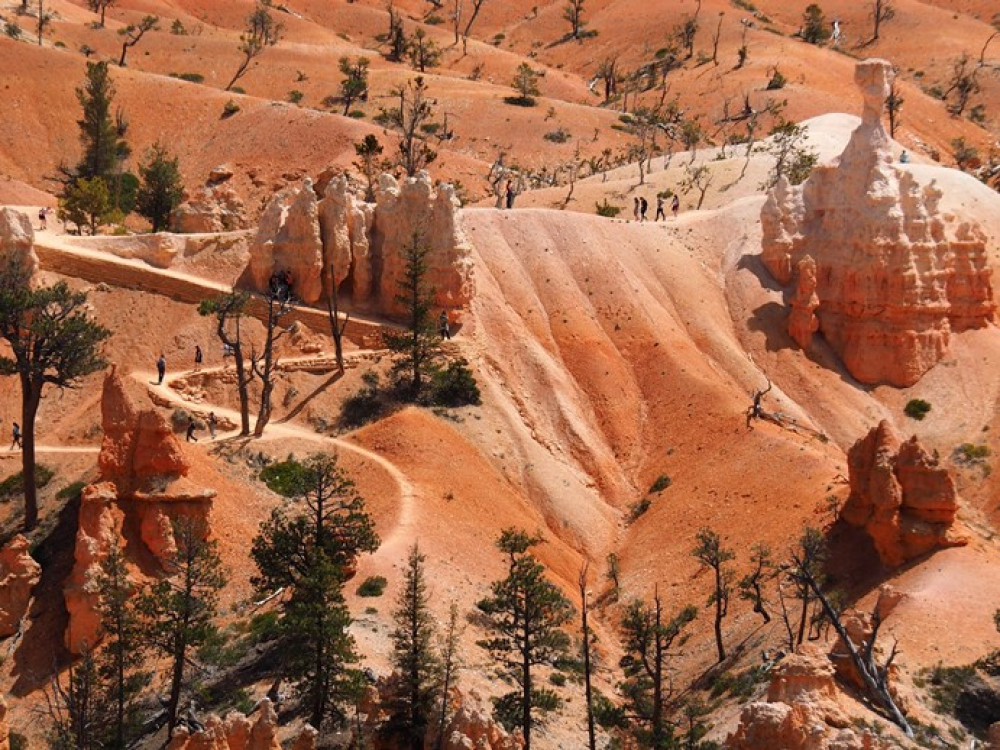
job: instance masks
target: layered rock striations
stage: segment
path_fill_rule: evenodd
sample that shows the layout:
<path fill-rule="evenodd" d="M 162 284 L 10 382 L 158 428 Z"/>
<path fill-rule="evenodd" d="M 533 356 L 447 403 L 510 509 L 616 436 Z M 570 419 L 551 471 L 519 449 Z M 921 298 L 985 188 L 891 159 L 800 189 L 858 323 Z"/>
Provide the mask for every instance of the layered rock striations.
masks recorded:
<path fill-rule="evenodd" d="M 946 468 L 924 450 L 915 437 L 901 444 L 887 422 L 883 421 L 863 438 L 857 441 L 848 453 L 849 480 L 851 492 L 841 512 L 841 518 L 849 524 L 865 530 L 884 564 L 893 567 L 938 548 L 964 545 L 966 541 L 953 533 L 952 526 L 959 506 L 954 483 Z"/>
<path fill-rule="evenodd" d="M 380 177 L 374 206 L 356 198 L 343 176 L 330 179 L 320 197 L 308 178 L 301 185 L 278 192 L 262 214 L 259 229 L 250 251 L 247 280 L 256 290 L 267 291 L 274 277 L 287 275 L 294 296 L 306 304 L 313 304 L 329 298 L 333 288 L 357 310 L 400 318 L 406 309 L 395 299 L 406 262 L 404 255 L 415 239 L 428 249 L 426 283 L 435 289 L 435 306 L 454 312 L 466 306 L 471 296 L 470 248 L 456 221 L 457 200 L 451 185 L 441 184 L 435 190 L 427 173 L 398 182 L 390 174 Z"/>
<path fill-rule="evenodd" d="M 892 164 L 891 142 L 880 119 L 890 80 L 891 64 L 880 59 L 859 62 L 854 78 L 865 94 L 862 121 L 836 164 L 816 167 L 802 186 L 791 186 L 783 177 L 769 193 L 761 214 L 764 264 L 781 285 L 791 285 L 793 300 L 788 329 L 798 344 L 807 349 L 813 329 L 821 333 L 857 381 L 906 387 L 913 384 L 946 353 L 952 333 L 983 326 L 994 319 L 996 310 L 986 252 L 986 235 L 975 220 L 942 213 L 939 207 L 941 192 L 933 182 L 921 185 L 905 165 Z"/>
<path fill-rule="evenodd" d="M 127 535 L 136 535 L 135 543 L 161 567 L 165 567 L 176 550 L 174 522 L 192 523 L 198 533 L 207 536 L 209 532 L 208 518 L 215 490 L 190 486 L 185 478 L 190 466 L 166 419 L 113 368 L 105 379 L 102 395 L 102 422 L 104 437 L 98 460 L 101 481 L 82 489 L 73 569 L 65 585 L 64 592 L 69 618 L 65 636 L 67 648 L 77 654 L 96 645 L 100 638 L 97 588 L 103 565 L 112 549 L 125 550 Z"/>

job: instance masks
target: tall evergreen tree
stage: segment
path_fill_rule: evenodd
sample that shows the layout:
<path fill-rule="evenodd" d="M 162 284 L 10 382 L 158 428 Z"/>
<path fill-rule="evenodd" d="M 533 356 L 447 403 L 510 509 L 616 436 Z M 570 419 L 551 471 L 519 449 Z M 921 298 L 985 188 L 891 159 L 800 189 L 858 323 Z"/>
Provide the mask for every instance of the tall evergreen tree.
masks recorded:
<path fill-rule="evenodd" d="M 560 628 L 573 617 L 573 606 L 556 586 L 545 578 L 545 567 L 528 551 L 544 540 L 513 528 L 504 529 L 495 545 L 507 558 L 509 575 L 491 585 L 492 595 L 478 602 L 477 607 L 488 619 L 492 637 L 478 643 L 490 652 L 519 689 L 495 700 L 495 713 L 500 721 L 510 727 L 520 728 L 523 734 L 525 750 L 530 750 L 533 709 L 551 710 L 558 707 L 560 701 L 554 691 L 534 685 L 535 667 L 542 665 L 556 666 L 569 649 L 569 637 Z"/>
<path fill-rule="evenodd" d="M 218 594 L 225 584 L 226 577 L 215 541 L 204 538 L 204 526 L 189 519 L 172 524 L 176 549 L 165 564 L 166 576 L 137 598 L 136 607 L 144 622 L 144 633 L 147 643 L 170 660 L 169 698 L 166 706 L 168 730 L 170 737 L 176 725 L 189 651 L 204 643 L 215 631 L 213 620 L 217 614 Z"/>
<path fill-rule="evenodd" d="M 75 171 L 75 176 L 89 179 L 99 177 L 109 182 L 119 163 L 128 157 L 130 150 L 124 139 L 124 122 L 122 116 L 113 116 L 113 102 L 115 90 L 109 74 L 109 67 L 106 61 L 94 63 L 88 62 L 84 87 L 76 89 L 76 95 L 83 111 L 82 119 L 78 121 L 81 142 L 84 148 L 84 154 Z"/>
<path fill-rule="evenodd" d="M 629 604 L 622 625 L 625 653 L 620 662 L 625 678 L 620 688 L 625 700 L 628 715 L 632 717 L 635 724 L 634 733 L 641 746 L 657 750 L 674 750 L 674 731 L 665 714 L 666 703 L 670 695 L 667 659 L 672 645 L 697 615 L 697 608 L 689 605 L 671 619 L 665 622 L 658 590 L 654 595 L 652 607 L 638 598 Z"/>
<path fill-rule="evenodd" d="M 404 396 L 412 400 L 419 399 L 423 388 L 429 381 L 441 356 L 440 340 L 435 330 L 432 314 L 434 291 L 428 284 L 426 278 L 428 270 L 427 257 L 431 250 L 416 231 L 404 251 L 404 271 L 398 282 L 398 289 L 395 299 L 406 309 L 407 325 L 404 331 L 389 333 L 386 337 L 386 345 L 395 355 L 393 372 Z"/>
<path fill-rule="evenodd" d="M 7 341 L 10 351 L 0 357 L 0 375 L 18 375 L 21 388 L 21 425 L 23 433 L 22 467 L 24 490 L 24 530 L 29 531 L 36 527 L 38 519 L 37 489 L 35 478 L 35 422 L 44 387 L 48 384 L 63 388 L 77 388 L 84 377 L 104 368 L 106 364 L 100 352 L 102 342 L 112 335 L 110 331 L 92 320 L 87 312 L 87 294 L 71 291 L 64 281 L 49 287 L 31 288 L 31 270 L 20 260 L 10 259 L 0 270 L 0 336 Z"/>
<path fill-rule="evenodd" d="M 113 545 L 101 566 L 101 571 L 97 579 L 98 605 L 104 642 L 99 661 L 99 672 L 106 685 L 110 717 L 109 726 L 101 747 L 125 750 L 135 738 L 140 727 L 140 715 L 136 699 L 149 680 L 150 674 L 143 668 L 146 649 L 141 633 L 141 622 L 134 605 L 134 585 L 130 578 L 124 557 L 117 545 Z"/>
<path fill-rule="evenodd" d="M 392 663 L 398 674 L 398 693 L 392 705 L 388 728 L 390 734 L 396 736 L 412 750 L 423 750 L 431 715 L 440 692 L 442 664 L 435 647 L 435 626 L 428 604 L 428 594 L 424 568 L 426 557 L 420 553 L 418 545 L 414 544 L 409 553 L 404 574 L 403 586 L 398 598 L 394 618 L 396 626 L 391 635 L 393 644 Z"/>
<path fill-rule="evenodd" d="M 372 520 L 364 508 L 364 501 L 345 472 L 337 464 L 336 456 L 317 454 L 307 459 L 294 492 L 301 504 L 297 507 L 276 509 L 252 543 L 251 554 L 259 573 L 250 580 L 259 593 L 267 594 L 281 588 L 289 589 L 281 623 L 281 632 L 287 644 L 284 673 L 296 681 L 310 711 L 310 722 L 319 729 L 328 716 L 342 717 L 340 704 L 351 690 L 355 681 L 349 666 L 358 661 L 353 638 L 347 630 L 351 622 L 342 594 L 343 583 L 360 553 L 374 551 L 379 544 Z"/>
<path fill-rule="evenodd" d="M 152 222 L 152 232 L 158 232 L 166 228 L 171 213 L 181 201 L 183 190 L 177 156 L 171 157 L 165 146 L 157 141 L 148 154 L 146 163 L 139 167 L 141 182 L 137 197 L 137 212 Z"/>

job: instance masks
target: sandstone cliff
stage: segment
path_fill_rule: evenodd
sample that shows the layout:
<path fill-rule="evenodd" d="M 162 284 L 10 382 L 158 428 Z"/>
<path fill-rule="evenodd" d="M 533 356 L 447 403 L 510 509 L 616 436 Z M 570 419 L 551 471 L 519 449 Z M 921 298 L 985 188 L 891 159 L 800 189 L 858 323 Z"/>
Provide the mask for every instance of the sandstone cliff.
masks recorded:
<path fill-rule="evenodd" d="M 287 273 L 295 297 L 309 305 L 328 298 L 333 288 L 356 310 L 399 318 L 406 311 L 395 298 L 405 265 L 405 252 L 415 239 L 428 248 L 426 282 L 435 289 L 435 305 L 454 315 L 469 302 L 471 294 L 470 248 L 456 221 L 457 200 L 451 185 L 441 184 L 435 190 L 426 172 L 399 182 L 389 175 L 381 175 L 374 206 L 359 200 L 350 190 L 346 178 L 333 178 L 327 183 L 322 198 L 316 195 L 311 180 L 277 193 L 262 214 L 258 234 L 251 247 L 247 281 L 260 292 L 268 289 L 273 275 Z"/>
<path fill-rule="evenodd" d="M 864 529 L 870 537 L 883 563 L 889 566 L 898 566 L 913 558 L 938 548 L 965 544 L 964 540 L 954 535 L 951 529 L 958 507 L 954 483 L 946 468 L 940 466 L 937 460 L 925 452 L 915 437 L 901 444 L 887 422 L 883 421 L 863 438 L 858 440 L 848 452 L 849 478 L 851 493 L 841 512 L 841 518 L 851 525 Z"/>
<path fill-rule="evenodd" d="M 33 276 L 39 267 L 39 262 L 33 248 L 34 233 L 30 220 L 25 214 L 8 207 L 2 207 L 0 211 L 0 263 L 4 264 L 15 259 L 27 264 L 27 268 Z"/>
<path fill-rule="evenodd" d="M 800 346 L 808 348 L 814 330 L 819 330 L 850 372 L 860 382 L 911 386 L 946 353 L 952 333 L 983 326 L 994 319 L 995 308 L 986 251 L 986 235 L 974 218 L 943 214 L 938 208 L 941 192 L 934 183 L 920 184 L 906 165 L 892 164 L 891 142 L 880 119 L 891 75 L 891 64 L 881 60 L 859 62 L 854 76 L 864 95 L 863 119 L 836 164 L 816 167 L 802 186 L 791 186 L 783 177 L 769 193 L 761 214 L 764 265 L 782 285 L 792 285 L 793 302 L 788 331 Z"/>
<path fill-rule="evenodd" d="M 170 230 L 179 233 L 215 233 L 249 228 L 250 224 L 244 203 L 229 184 L 234 172 L 228 165 L 220 165 L 212 170 L 206 184 L 185 195 L 181 204 L 175 208 L 170 217 Z"/>

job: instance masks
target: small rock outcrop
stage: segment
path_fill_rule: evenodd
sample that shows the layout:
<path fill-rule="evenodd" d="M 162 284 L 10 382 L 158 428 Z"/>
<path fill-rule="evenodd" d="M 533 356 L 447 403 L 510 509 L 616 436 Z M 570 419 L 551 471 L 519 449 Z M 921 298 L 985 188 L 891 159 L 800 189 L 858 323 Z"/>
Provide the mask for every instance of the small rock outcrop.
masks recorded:
<path fill-rule="evenodd" d="M 856 67 L 855 80 L 865 94 L 862 121 L 836 164 L 816 167 L 802 186 L 791 186 L 784 178 L 770 191 L 762 211 L 763 262 L 776 280 L 795 289 L 788 331 L 800 346 L 807 349 L 815 329 L 819 331 L 859 382 L 911 386 L 946 353 L 952 333 L 983 326 L 994 319 L 996 312 L 986 251 L 986 235 L 975 219 L 944 214 L 938 206 L 942 191 L 933 183 L 922 185 L 905 165 L 892 164 L 891 142 L 882 125 L 880 116 L 892 75 L 890 62 L 867 59 Z"/>
<path fill-rule="evenodd" d="M 29 607 L 33 590 L 41 578 L 41 566 L 30 556 L 28 539 L 19 534 L 9 541 L 0 551 L 0 637 L 7 637 L 18 632 L 21 622 Z"/>
<path fill-rule="evenodd" d="M 441 184 L 435 190 L 426 172 L 398 183 L 390 174 L 380 177 L 374 206 L 356 198 L 344 177 L 331 177 L 321 197 L 316 195 L 311 179 L 277 193 L 262 214 L 257 236 L 251 247 L 247 281 L 260 292 L 268 289 L 276 275 L 287 275 L 294 295 L 309 305 L 328 298 L 333 288 L 356 310 L 398 317 L 406 312 L 395 298 L 405 265 L 405 252 L 416 236 L 428 249 L 426 282 L 436 290 L 435 306 L 451 311 L 461 310 L 471 298 L 470 248 L 456 221 L 457 200 L 451 185 Z"/>
<path fill-rule="evenodd" d="M 102 422 L 104 437 L 98 460 L 101 482 L 84 488 L 81 495 L 74 567 L 65 585 L 64 595 L 69 616 L 65 637 L 67 648 L 75 655 L 95 646 L 99 638 L 98 596 L 96 588 L 102 565 L 112 547 L 124 548 L 124 530 L 138 531 L 139 542 L 161 565 L 165 565 L 176 551 L 173 523 L 182 520 L 194 523 L 197 533 L 207 537 L 210 532 L 208 518 L 216 491 L 193 486 L 185 478 L 190 467 L 180 444 L 163 415 L 151 406 L 147 397 L 113 368 L 104 381 L 102 396 Z"/>
<path fill-rule="evenodd" d="M 223 719 L 214 714 L 205 719 L 205 729 L 193 732 L 183 727 L 176 729 L 173 737 L 167 746 L 167 750 L 281 750 L 282 746 L 278 739 L 278 717 L 270 700 L 264 699 L 255 711 L 256 716 L 249 716 L 236 712 L 230 713 Z M 314 749 L 317 732 L 307 724 L 293 742 L 293 747 L 302 750 Z"/>
<path fill-rule="evenodd" d="M 839 704 L 833 664 L 813 647 L 806 646 L 787 657 L 775 668 L 766 701 L 751 702 L 743 708 L 738 728 L 727 738 L 726 747 L 730 750 L 759 750 L 763 748 L 780 748 L 784 750 L 876 750 L 885 747 L 879 739 L 867 731 L 861 734 L 850 728 L 851 722 Z"/>
<path fill-rule="evenodd" d="M 850 494 L 841 512 L 841 518 L 850 525 L 864 529 L 870 537 L 883 563 L 893 567 L 938 548 L 964 545 L 967 541 L 953 534 L 952 527 L 958 508 L 958 502 L 954 482 L 947 469 L 923 449 L 915 437 L 901 444 L 888 422 L 883 421 L 863 438 L 857 441 L 848 452 Z"/>
<path fill-rule="evenodd" d="M 8 207 L 2 207 L 0 211 L 0 263 L 5 264 L 12 259 L 18 259 L 33 276 L 39 268 L 39 262 L 33 248 L 34 232 L 29 217 L 23 213 Z"/>
<path fill-rule="evenodd" d="M 102 478 L 115 484 L 119 494 L 127 495 L 161 480 L 186 475 L 189 470 L 189 464 L 166 418 L 149 404 L 143 405 L 139 395 L 132 393 L 124 378 L 113 368 L 104 380 L 101 405 L 104 436 L 98 461 Z"/>
<path fill-rule="evenodd" d="M 245 205 L 229 183 L 234 174 L 233 169 L 228 165 L 221 165 L 213 168 L 205 185 L 199 187 L 190 194 L 185 194 L 181 203 L 175 208 L 170 217 L 170 227 L 172 232 L 181 233 L 214 233 L 246 229 L 250 227 L 250 223 Z"/>

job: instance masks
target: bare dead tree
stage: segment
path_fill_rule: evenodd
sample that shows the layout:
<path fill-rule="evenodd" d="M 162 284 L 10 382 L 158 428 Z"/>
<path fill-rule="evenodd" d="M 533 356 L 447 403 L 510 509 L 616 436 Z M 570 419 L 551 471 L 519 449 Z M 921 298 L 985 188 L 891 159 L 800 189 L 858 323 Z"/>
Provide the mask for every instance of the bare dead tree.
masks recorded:
<path fill-rule="evenodd" d="M 100 19 L 99 24 L 102 29 L 105 25 L 105 16 L 107 8 L 115 5 L 117 0 L 88 0 L 87 4 L 90 10 L 96 12 L 100 12 Z"/>
<path fill-rule="evenodd" d="M 840 615 L 822 589 L 820 581 L 814 573 L 813 567 L 796 551 L 792 557 L 793 563 L 801 572 L 802 578 L 822 607 L 827 618 L 848 651 L 849 656 L 864 684 L 871 700 L 883 708 L 893 722 L 903 730 L 907 737 L 912 739 L 914 735 L 911 727 L 892 696 L 889 683 L 892 664 L 898 653 L 898 642 L 894 641 L 889 654 L 883 663 L 879 662 L 875 652 L 875 647 L 882 621 L 876 605 L 871 615 L 872 631 L 869 637 L 855 644 L 841 621 Z"/>
<path fill-rule="evenodd" d="M 592 675 L 591 653 L 593 636 L 588 622 L 589 606 L 589 595 L 587 578 L 589 569 L 589 561 L 584 564 L 579 573 L 578 584 L 581 601 L 581 615 L 582 649 L 585 689 L 585 694 L 588 740 L 588 750 L 596 750 L 595 722 L 591 679 Z"/>
<path fill-rule="evenodd" d="M 336 276 L 336 269 L 332 266 L 327 269 L 327 306 L 331 335 L 334 341 L 336 363 L 339 371 L 344 374 L 343 337 L 350 320 L 350 312 L 348 311 L 342 313 L 340 309 L 340 294 Z"/>
<path fill-rule="evenodd" d="M 291 310 L 289 302 L 290 290 L 286 284 L 272 284 L 272 288 L 263 295 L 267 308 L 267 318 L 265 322 L 265 340 L 262 351 L 258 354 L 256 347 L 252 347 L 250 356 L 252 371 L 261 383 L 261 392 L 259 409 L 254 428 L 254 437 L 261 437 L 270 418 L 272 410 L 272 397 L 275 384 L 275 375 L 278 363 L 276 344 L 287 330 L 279 327 L 281 319 Z"/>
<path fill-rule="evenodd" d="M 471 0 L 472 4 L 472 11 L 466 24 L 462 34 L 463 50 L 463 55 L 467 54 L 467 44 L 471 29 L 482 7 L 487 0 Z"/>
<path fill-rule="evenodd" d="M 897 79 L 894 75 L 890 81 L 889 92 L 886 101 L 886 108 L 888 115 L 889 123 L 890 137 L 894 138 L 896 130 L 900 123 L 900 112 L 904 100 L 899 91 Z"/>
<path fill-rule="evenodd" d="M 949 86 L 944 93 L 945 100 L 954 92 L 955 96 L 955 102 L 947 108 L 953 115 L 960 116 L 967 106 L 971 96 L 979 91 L 980 87 L 977 77 L 978 69 L 972 66 L 971 60 L 968 54 L 964 52 L 953 65 L 952 75 L 949 81 Z"/>
<path fill-rule="evenodd" d="M 597 80 L 602 80 L 604 84 L 604 103 L 610 102 L 611 98 L 617 95 L 617 90 L 618 76 L 617 67 L 618 61 L 617 57 L 607 57 L 599 65 L 595 76 Z"/>
<path fill-rule="evenodd" d="M 979 58 L 978 67 L 981 68 L 985 66 L 985 57 L 987 49 L 994 38 L 1000 35 L 1000 13 L 994 19 L 993 25 L 996 30 L 987 38 L 981 50 L 981 53 Z"/>
<path fill-rule="evenodd" d="M 871 0 L 871 10 L 870 15 L 873 22 L 873 34 L 870 41 L 873 43 L 879 39 L 881 24 L 890 20 L 895 16 L 895 9 L 893 0 Z"/>
<path fill-rule="evenodd" d="M 749 24 L 745 21 L 742 22 L 743 28 L 741 35 L 741 44 L 737 51 L 738 61 L 734 69 L 739 69 L 743 68 L 747 60 L 749 48 L 747 42 L 747 35 L 749 28 Z"/>
<path fill-rule="evenodd" d="M 715 66 L 719 65 L 717 56 L 722 24 L 725 13 L 723 12 L 719 12 L 718 24 L 713 38 L 713 44 L 712 61 Z"/>

